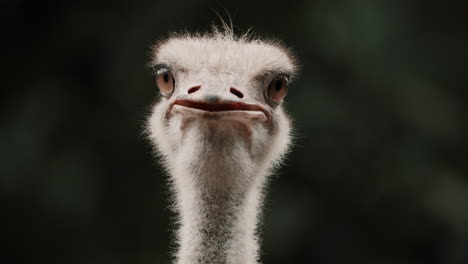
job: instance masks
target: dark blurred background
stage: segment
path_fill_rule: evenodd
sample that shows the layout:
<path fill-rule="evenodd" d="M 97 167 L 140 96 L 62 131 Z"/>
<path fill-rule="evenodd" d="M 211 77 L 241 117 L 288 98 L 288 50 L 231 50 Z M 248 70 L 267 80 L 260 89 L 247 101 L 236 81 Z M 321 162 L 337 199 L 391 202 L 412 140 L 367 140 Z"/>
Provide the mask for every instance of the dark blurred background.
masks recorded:
<path fill-rule="evenodd" d="M 0 228 L 2 263 L 133 264 L 168 263 L 174 247 L 171 243 L 172 213 L 167 208 L 168 192 L 166 181 L 141 131 L 150 107 L 158 93 L 146 66 L 150 44 L 173 30 L 207 30 L 212 23 L 219 23 L 215 10 L 227 19 L 224 9 L 229 11 L 238 33 L 252 27 L 261 36 L 280 38 L 296 52 L 303 67 L 302 74 L 290 91 L 286 106 L 296 122 L 295 146 L 285 166 L 277 173 L 272 182 L 265 211 L 263 231 L 263 262 L 267 264 L 281 263 L 468 264 L 468 158 L 467 109 L 468 13 L 461 1 L 390 0 L 323 1 L 148 1 L 37 1 L 3 0 L 0 4 L 2 78 L 0 124 Z"/>

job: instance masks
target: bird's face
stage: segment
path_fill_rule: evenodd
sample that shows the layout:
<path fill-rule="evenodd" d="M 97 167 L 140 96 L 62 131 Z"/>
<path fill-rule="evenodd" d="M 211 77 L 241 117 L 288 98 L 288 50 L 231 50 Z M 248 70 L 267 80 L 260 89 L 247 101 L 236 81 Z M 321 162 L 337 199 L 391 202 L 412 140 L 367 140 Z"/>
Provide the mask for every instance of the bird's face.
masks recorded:
<path fill-rule="evenodd" d="M 169 39 L 158 46 L 153 63 L 153 75 L 161 96 L 154 108 L 149 124 L 149 131 L 155 144 L 167 160 L 178 160 L 188 166 L 206 170 L 202 163 L 217 168 L 224 168 L 240 166 L 236 163 L 256 163 L 260 166 L 278 158 L 286 151 L 289 142 L 290 124 L 282 106 L 287 90 L 296 67 L 287 52 L 279 46 L 258 41 L 235 40 L 231 37 L 223 36 L 211 37 L 185 37 Z"/>

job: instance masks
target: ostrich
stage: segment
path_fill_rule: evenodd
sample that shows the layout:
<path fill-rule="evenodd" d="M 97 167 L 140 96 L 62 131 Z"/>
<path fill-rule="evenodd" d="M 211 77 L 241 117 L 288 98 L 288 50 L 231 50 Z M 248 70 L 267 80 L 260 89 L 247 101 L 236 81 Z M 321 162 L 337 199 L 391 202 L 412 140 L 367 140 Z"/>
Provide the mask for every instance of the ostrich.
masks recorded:
<path fill-rule="evenodd" d="M 289 147 L 291 126 L 289 118 L 283 108 L 282 103 L 289 85 L 297 70 L 294 56 L 279 42 L 256 39 L 248 35 L 237 36 L 230 30 L 214 30 L 210 33 L 175 35 L 154 45 L 151 64 L 157 86 L 161 95 L 154 106 L 147 127 L 149 137 L 169 175 L 171 190 L 174 194 L 173 206 L 178 217 L 178 226 L 176 234 L 178 248 L 175 257 L 175 264 L 219 264 L 223 263 L 238 264 L 251 264 L 259 262 L 258 224 L 268 175 L 279 165 Z"/>

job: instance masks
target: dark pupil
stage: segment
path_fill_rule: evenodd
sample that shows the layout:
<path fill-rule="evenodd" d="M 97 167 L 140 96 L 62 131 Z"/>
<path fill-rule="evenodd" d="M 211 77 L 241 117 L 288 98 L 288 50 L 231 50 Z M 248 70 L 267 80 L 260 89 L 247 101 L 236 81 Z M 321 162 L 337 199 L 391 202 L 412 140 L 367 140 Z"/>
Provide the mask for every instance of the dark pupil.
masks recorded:
<path fill-rule="evenodd" d="M 165 83 L 169 82 L 169 75 L 166 71 L 164 74 L 163 72 L 163 78 L 164 82 L 167 82 Z"/>
<path fill-rule="evenodd" d="M 277 80 L 275 84 L 275 89 L 276 91 L 280 91 L 282 89 L 283 85 L 283 84 L 281 80 Z"/>

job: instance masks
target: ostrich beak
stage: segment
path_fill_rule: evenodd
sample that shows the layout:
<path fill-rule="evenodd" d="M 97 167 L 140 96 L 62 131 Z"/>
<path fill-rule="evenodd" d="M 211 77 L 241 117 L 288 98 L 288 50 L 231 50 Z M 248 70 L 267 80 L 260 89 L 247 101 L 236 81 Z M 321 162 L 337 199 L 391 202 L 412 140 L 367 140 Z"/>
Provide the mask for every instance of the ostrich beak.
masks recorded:
<path fill-rule="evenodd" d="M 212 88 L 206 87 L 196 86 L 187 90 L 186 94 L 182 94 L 174 98 L 168 109 L 167 116 L 168 117 L 172 114 L 180 114 L 185 117 L 196 117 L 213 120 L 213 119 L 245 121 L 252 121 L 254 120 L 263 122 L 269 119 L 271 115 L 267 107 L 256 101 L 245 97 L 243 93 L 239 90 L 231 87 L 229 91 L 221 92 L 213 87 Z"/>
<path fill-rule="evenodd" d="M 186 117 L 199 117 L 207 119 L 228 119 L 242 121 L 248 121 L 252 120 L 265 121 L 268 119 L 269 113 L 264 107 L 259 104 L 251 103 L 247 103 L 236 101 L 224 101 L 215 103 L 203 101 L 197 101 L 185 99 L 177 99 L 169 106 L 168 114 L 180 114 Z"/>

